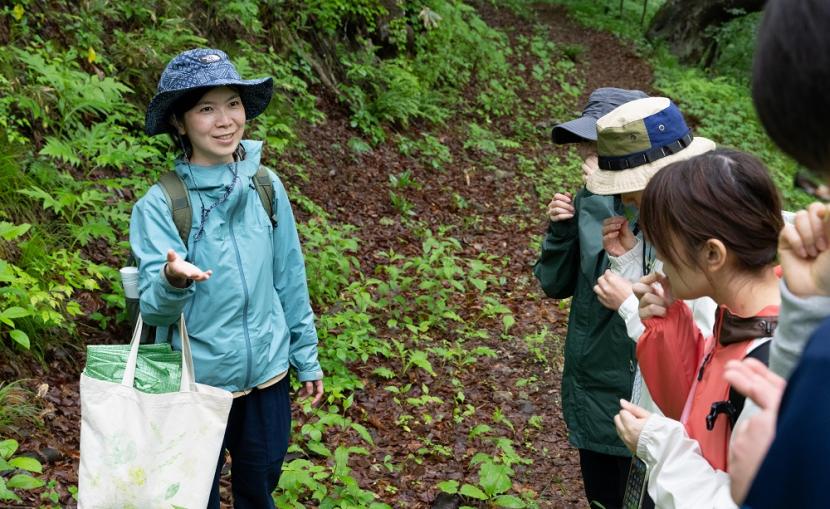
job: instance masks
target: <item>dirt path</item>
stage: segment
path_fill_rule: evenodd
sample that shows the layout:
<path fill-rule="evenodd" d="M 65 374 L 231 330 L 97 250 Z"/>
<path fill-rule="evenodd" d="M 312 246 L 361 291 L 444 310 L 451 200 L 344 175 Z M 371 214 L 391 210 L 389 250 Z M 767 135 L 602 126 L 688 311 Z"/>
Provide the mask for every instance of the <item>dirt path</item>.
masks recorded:
<path fill-rule="evenodd" d="M 302 133 L 306 151 L 289 154 L 289 158 L 302 164 L 310 179 L 303 180 L 288 167 L 281 169 L 287 181 L 330 213 L 332 222 L 354 224 L 361 241 L 358 256 L 364 273 L 370 275 L 386 260 L 379 253 L 392 249 L 407 256 L 419 252 L 420 242 L 390 203 L 388 175 L 410 170 L 421 189 L 406 189 L 406 198 L 413 204 L 415 217 L 431 227 L 451 226 L 451 235 L 460 241 L 463 255 L 473 257 L 486 252 L 505 262 L 499 270 L 508 283 L 499 290 L 499 299 L 513 311 L 516 321 L 508 340 L 500 339 L 500 321 L 488 322 L 489 336 L 464 346 L 488 346 L 499 354 L 459 369 L 450 365 L 436 368 L 436 376 L 410 370 L 409 381 L 416 387 L 428 385 L 430 394 L 451 402 L 457 392 L 449 379 L 456 378 L 463 382 L 465 401 L 475 407 L 475 417 L 457 426 L 450 420 L 439 420 L 429 426 L 413 423 L 411 433 L 404 435 L 395 423 L 401 413 L 384 388 L 385 382 L 369 375 L 379 364 L 349 366 L 364 379 L 365 389 L 357 392 L 348 416 L 368 424 L 375 443 L 370 456 L 353 458 L 353 475 L 363 487 L 378 494 L 393 507 L 430 508 L 438 495 L 437 482 L 453 479 L 463 482 L 478 470 L 469 461 L 482 444 L 482 437 L 469 438 L 472 423 L 487 423 L 499 434 L 510 437 L 523 456 L 533 464 L 514 464 L 513 490 L 532 489 L 541 508 L 585 507 L 576 451 L 569 446 L 560 407 L 561 352 L 567 316 L 557 303 L 543 298 L 530 270 L 538 252 L 530 240 L 545 230 L 543 207 L 549 197 L 537 196 L 532 180 L 521 173 L 514 153 L 507 152 L 493 161 L 499 172 L 483 170 L 484 161 L 464 148 L 466 118 L 461 114 L 440 131 L 430 130 L 451 150 L 454 162 L 440 173 L 400 154 L 393 142 L 383 145 L 366 154 L 354 154 L 345 142 L 356 135 L 340 106 L 324 95 L 319 106 L 327 115 L 327 121 Z M 536 18 L 531 23 L 481 1 L 476 6 L 486 22 L 505 31 L 513 39 L 532 36 L 534 23 L 549 27 L 552 41 L 584 47 L 576 62 L 586 83 L 579 105 L 591 90 L 602 85 L 650 90 L 651 72 L 646 64 L 612 36 L 585 29 L 568 20 L 563 8 L 544 4 L 534 6 Z M 38 451 L 47 465 L 47 477 L 56 480 L 59 493 L 76 483 L 79 414 L 76 378 L 81 367 L 72 354 L 63 353 L 51 360 L 46 372 L 37 366 L 29 369 L 33 387 L 44 381 L 50 386 L 45 396 L 44 430 L 20 430 L 24 450 Z M 326 436 L 327 443 L 359 445 L 353 432 Z M 447 446 L 451 454 L 412 455 L 429 443 Z M 548 340 L 540 346 L 522 339 L 546 327 Z M 496 119 L 494 128 L 507 137 L 512 131 L 511 118 Z M 564 153 L 545 142 L 536 157 Z M 532 416 L 541 416 L 541 428 L 527 424 Z M 404 133 L 413 139 L 420 129 L 416 126 Z M 475 223 L 465 220 L 474 214 L 484 219 Z M 458 196 L 469 205 L 463 210 L 458 207 Z M 549 130 L 540 128 L 539 137 L 548 138 Z M 507 421 L 492 418 L 499 411 Z M 388 462 L 398 468 L 378 468 Z M 28 499 L 28 508 L 40 503 Z M 525 56 L 515 55 L 517 65 Z"/>

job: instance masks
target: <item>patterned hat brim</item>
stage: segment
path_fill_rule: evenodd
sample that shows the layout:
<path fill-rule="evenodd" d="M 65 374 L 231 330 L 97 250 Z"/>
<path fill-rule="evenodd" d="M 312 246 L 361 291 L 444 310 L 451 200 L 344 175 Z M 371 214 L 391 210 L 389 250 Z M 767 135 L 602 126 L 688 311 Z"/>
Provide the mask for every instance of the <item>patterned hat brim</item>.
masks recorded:
<path fill-rule="evenodd" d="M 225 86 L 232 86 L 239 89 L 240 97 L 245 108 L 246 120 L 253 119 L 265 111 L 273 95 L 273 81 L 271 77 L 251 80 L 238 80 L 226 79 L 209 82 L 186 88 L 165 91 L 155 95 L 148 106 L 145 118 L 145 133 L 151 136 L 170 132 L 172 127 L 169 123 L 170 110 L 177 100 L 190 91 L 197 88 L 213 88 Z"/>

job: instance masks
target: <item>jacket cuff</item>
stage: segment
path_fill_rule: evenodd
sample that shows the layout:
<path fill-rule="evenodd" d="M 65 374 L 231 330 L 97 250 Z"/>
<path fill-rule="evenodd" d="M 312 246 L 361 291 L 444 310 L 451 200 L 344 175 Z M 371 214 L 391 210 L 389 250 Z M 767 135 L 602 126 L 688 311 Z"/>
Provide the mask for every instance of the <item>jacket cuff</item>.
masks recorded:
<path fill-rule="evenodd" d="M 193 280 L 188 279 L 185 287 L 179 287 L 172 285 L 166 275 L 166 268 L 167 264 L 165 262 L 162 266 L 159 272 L 159 279 L 161 283 L 162 288 L 166 291 L 181 295 L 191 292 L 193 289 Z"/>
<path fill-rule="evenodd" d="M 673 433 L 678 432 L 683 433 L 682 424 L 678 421 L 654 414 L 651 414 L 647 420 L 640 434 L 636 450 L 636 455 L 646 463 L 650 469 L 661 461 L 665 448 L 669 443 L 669 438 Z"/>
<path fill-rule="evenodd" d="M 297 370 L 297 375 L 298 381 L 303 382 L 322 380 L 324 376 L 323 372 L 319 365 L 309 370 Z"/>
<path fill-rule="evenodd" d="M 639 302 L 636 296 L 633 293 L 626 298 L 618 309 L 618 313 L 625 323 L 628 336 L 632 341 L 636 342 L 645 330 L 642 322 L 639 317 Z"/>
<path fill-rule="evenodd" d="M 575 215 L 575 217 L 562 221 L 549 221 L 547 231 L 548 235 L 558 239 L 569 238 L 576 236 L 578 233 L 578 224 Z"/>
<path fill-rule="evenodd" d="M 619 256 L 608 255 L 609 263 L 611 270 L 625 277 L 627 272 L 624 267 L 634 263 L 638 267 L 640 266 L 643 249 L 643 243 L 640 238 L 636 238 L 635 245 L 627 252 Z"/>

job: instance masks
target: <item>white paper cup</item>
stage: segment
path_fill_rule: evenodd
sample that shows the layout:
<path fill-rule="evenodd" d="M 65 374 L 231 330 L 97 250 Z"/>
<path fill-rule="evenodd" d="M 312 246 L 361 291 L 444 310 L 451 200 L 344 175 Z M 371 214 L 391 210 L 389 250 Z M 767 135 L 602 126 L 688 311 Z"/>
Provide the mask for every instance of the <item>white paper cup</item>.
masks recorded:
<path fill-rule="evenodd" d="M 139 299 L 138 284 L 138 267 L 124 267 L 119 270 L 124 291 L 125 297 L 131 299 Z"/>

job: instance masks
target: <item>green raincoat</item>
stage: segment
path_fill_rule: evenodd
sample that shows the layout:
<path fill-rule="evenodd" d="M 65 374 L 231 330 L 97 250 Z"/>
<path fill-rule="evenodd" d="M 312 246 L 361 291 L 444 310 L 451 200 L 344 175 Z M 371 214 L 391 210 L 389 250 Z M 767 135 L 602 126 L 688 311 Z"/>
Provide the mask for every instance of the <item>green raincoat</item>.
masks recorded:
<path fill-rule="evenodd" d="M 564 416 L 569 430 L 569 442 L 576 447 L 610 455 L 627 456 L 631 455 L 616 434 L 613 418 L 619 411 L 621 398 L 630 399 L 636 364 L 635 343 L 628 338 L 624 322 L 616 311 L 605 308 L 598 300 L 593 290 L 597 280 L 609 266 L 608 257 L 602 247 L 602 221 L 609 217 L 622 214 L 622 205 L 618 198 L 593 194 L 583 188 L 574 198 L 575 217 L 565 221 L 551 222 L 542 245 L 542 253 L 534 268 L 534 273 L 547 296 L 560 299 L 572 297 L 565 348 L 562 387 L 562 400 Z"/>

